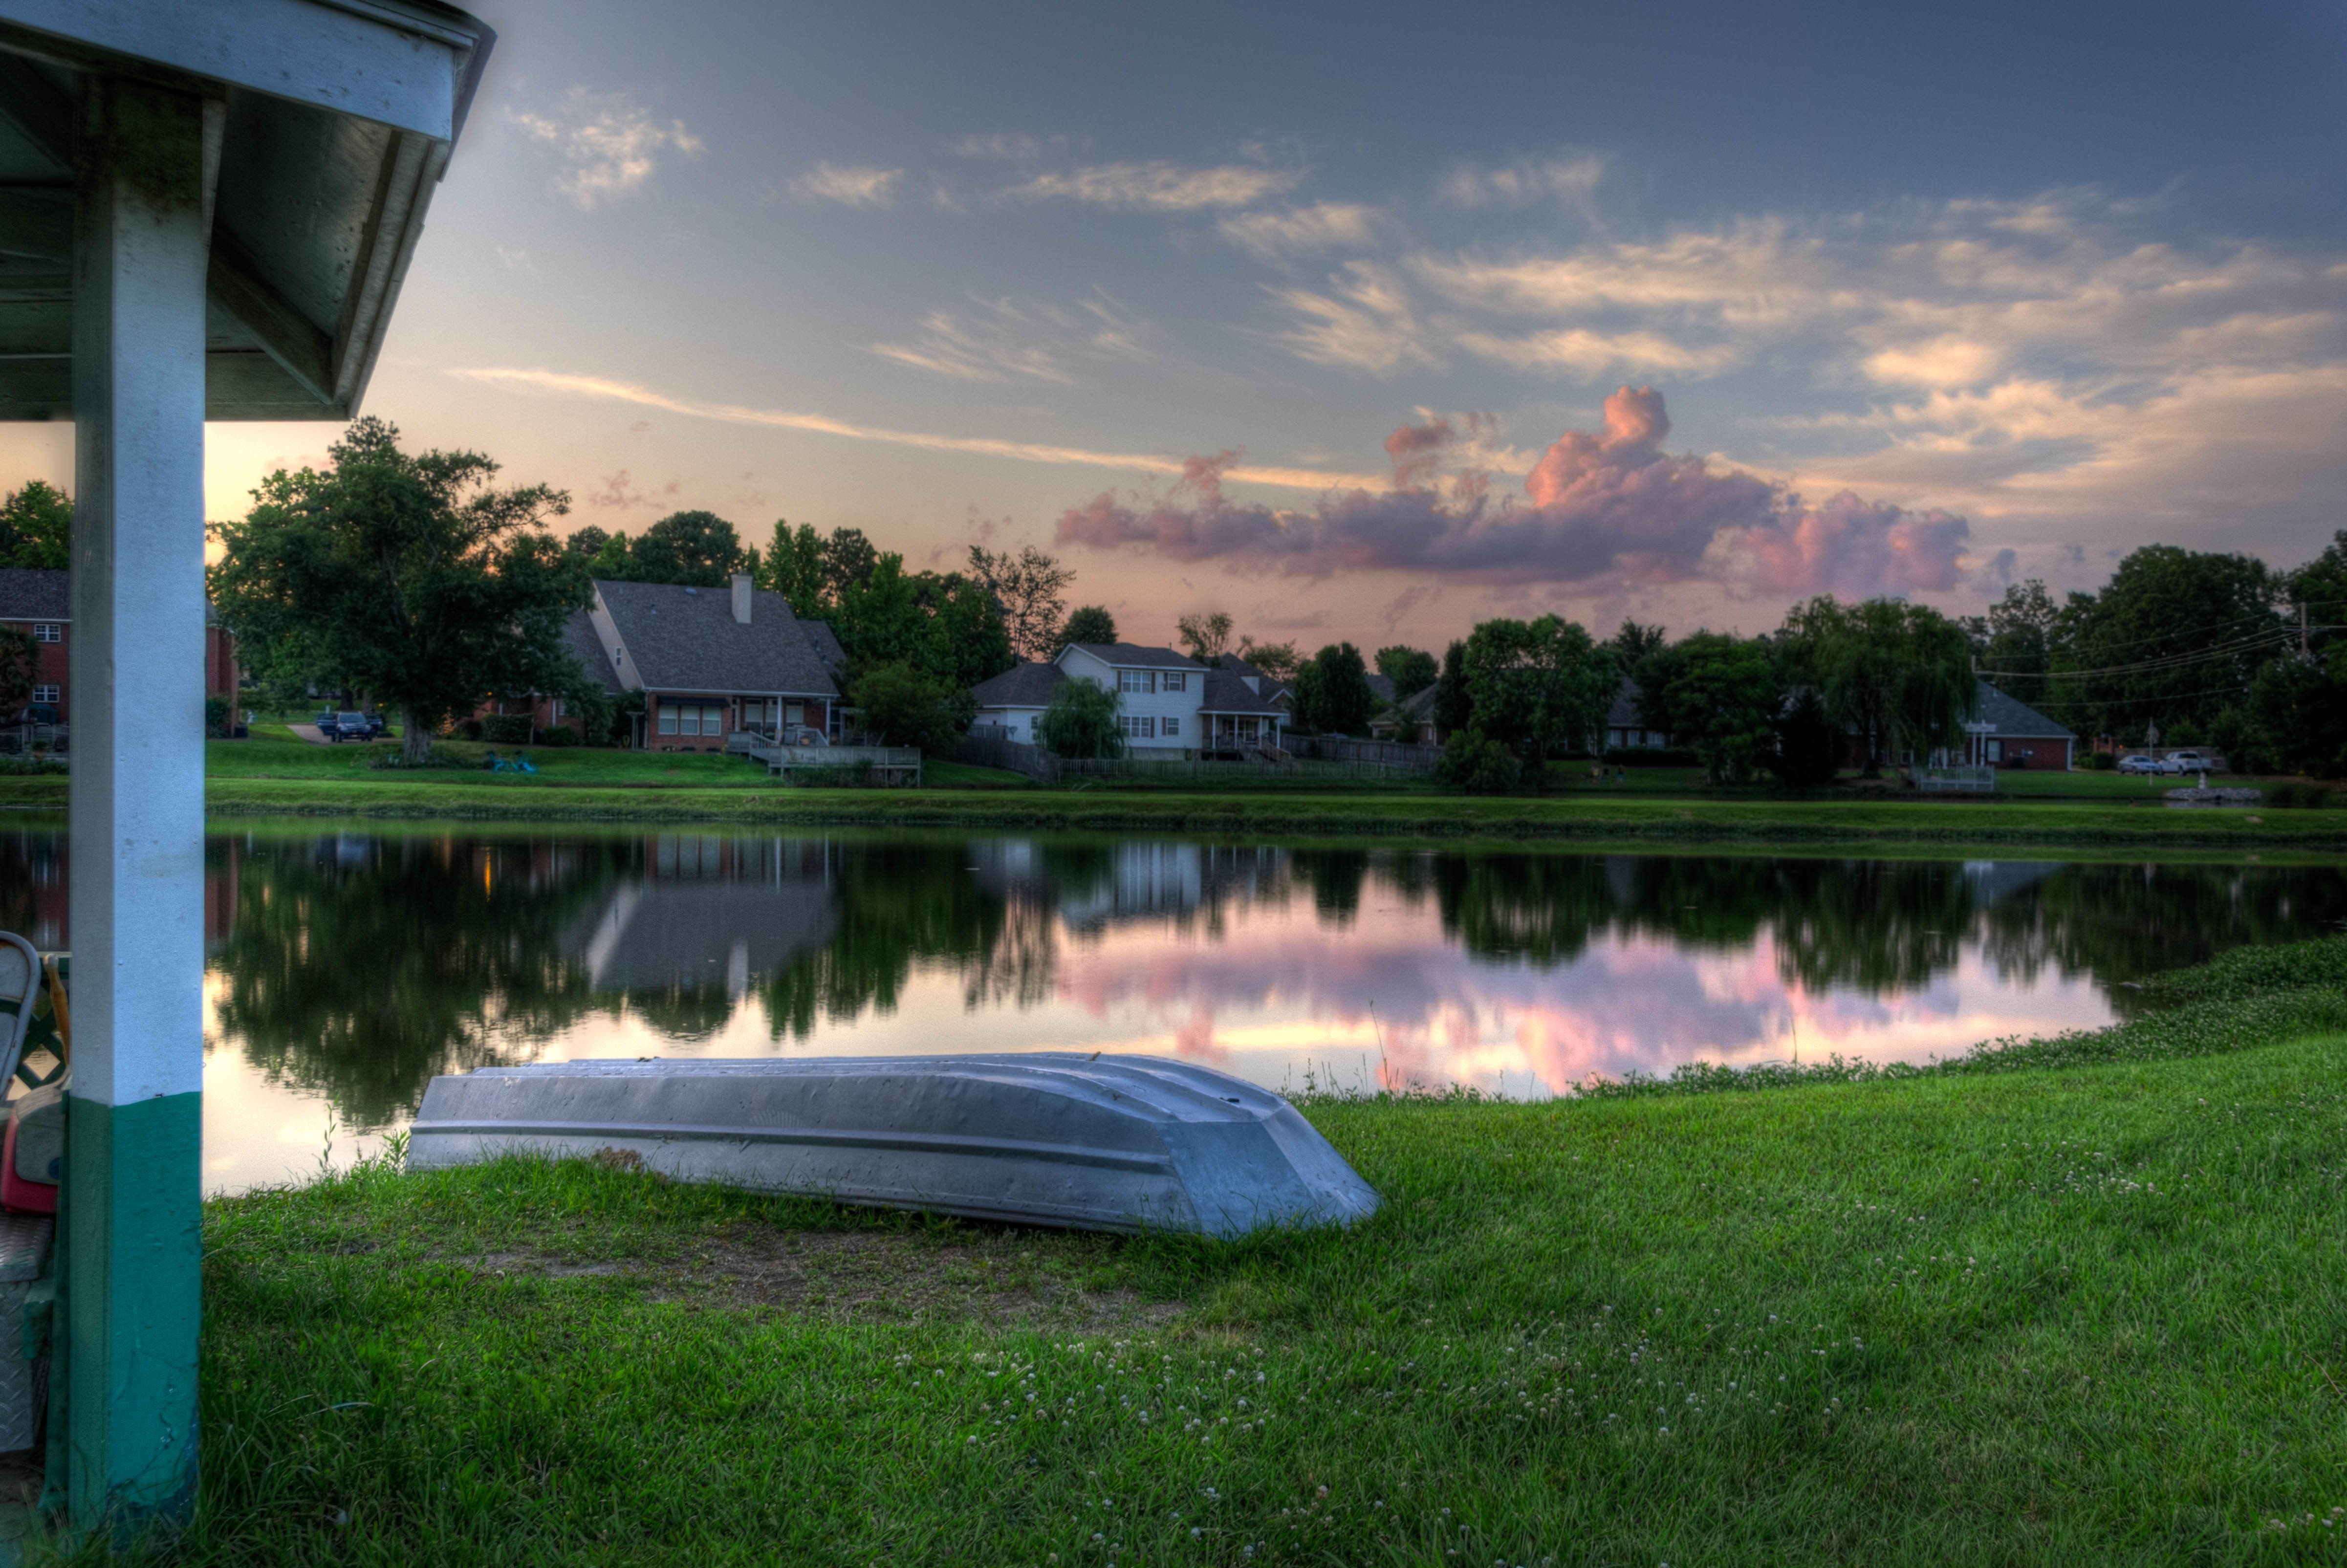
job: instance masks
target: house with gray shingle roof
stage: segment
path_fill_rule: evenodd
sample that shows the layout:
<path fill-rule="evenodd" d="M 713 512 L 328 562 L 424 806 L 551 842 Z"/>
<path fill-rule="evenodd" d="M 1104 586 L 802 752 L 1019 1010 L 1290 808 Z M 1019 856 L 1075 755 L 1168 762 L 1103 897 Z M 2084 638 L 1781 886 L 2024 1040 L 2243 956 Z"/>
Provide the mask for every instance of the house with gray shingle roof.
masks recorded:
<path fill-rule="evenodd" d="M 73 612 L 70 571 L 62 569 L 0 568 L 0 625 L 33 638 L 36 653 L 29 703 L 40 722 L 71 723 L 71 653 L 73 636 Z M 234 704 L 242 679 L 231 633 L 206 604 L 204 659 L 206 697 L 223 697 Z M 0 720 L 15 723 L 17 713 L 0 714 Z"/>
<path fill-rule="evenodd" d="M 835 677 L 845 659 L 836 638 L 824 622 L 799 620 L 783 595 L 756 589 L 747 573 L 734 575 L 728 589 L 597 580 L 587 619 L 620 691 L 644 692 L 647 711 L 637 722 L 636 745 L 661 751 L 720 751 L 736 731 L 811 733 L 835 742 L 839 738 L 840 692 Z"/>
<path fill-rule="evenodd" d="M 1976 711 L 1968 730 L 1971 737 L 1967 748 L 1977 762 L 2005 769 L 2038 771 L 2065 771 L 2073 767 L 2075 733 L 1983 680 L 1978 684 Z"/>
<path fill-rule="evenodd" d="M 1266 742 L 1276 743 L 1288 707 L 1286 689 L 1263 672 L 1227 655 L 1213 668 L 1172 650 L 1128 643 L 1069 645 L 1052 663 L 1023 663 L 972 688 L 979 723 L 1002 727 L 1013 740 L 1034 744 L 1036 723 L 1059 689 L 1071 680 L 1085 680 L 1117 693 L 1120 723 L 1130 755 L 1162 760 L 1245 749 Z"/>

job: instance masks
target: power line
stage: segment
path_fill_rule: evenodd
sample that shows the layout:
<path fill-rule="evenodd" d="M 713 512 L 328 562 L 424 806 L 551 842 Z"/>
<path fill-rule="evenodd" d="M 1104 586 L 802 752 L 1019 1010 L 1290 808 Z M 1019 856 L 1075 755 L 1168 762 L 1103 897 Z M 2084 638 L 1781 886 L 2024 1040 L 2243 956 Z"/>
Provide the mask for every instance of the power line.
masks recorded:
<path fill-rule="evenodd" d="M 2296 640 L 2296 628 L 2276 628 L 2269 631 L 2198 651 L 2117 665 L 2084 669 L 2048 670 L 2044 671 L 1980 671 L 1981 675 L 2030 679 L 2083 679 L 2086 677 L 2183 670 L 2197 664 L 2238 659 L 2263 648 L 2284 646 Z"/>

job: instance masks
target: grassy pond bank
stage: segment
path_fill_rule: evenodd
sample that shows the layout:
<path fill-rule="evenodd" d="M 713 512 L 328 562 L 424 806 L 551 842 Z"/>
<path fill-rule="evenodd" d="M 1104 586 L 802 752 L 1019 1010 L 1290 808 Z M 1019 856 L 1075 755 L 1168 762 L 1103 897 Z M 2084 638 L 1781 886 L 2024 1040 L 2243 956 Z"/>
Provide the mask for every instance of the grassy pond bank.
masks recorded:
<path fill-rule="evenodd" d="M 1532 1105 L 1441 1095 L 1307 1099 L 1307 1112 L 1388 1201 L 1355 1232 L 1277 1235 L 1233 1245 L 1022 1231 L 689 1187 L 588 1162 L 407 1176 L 395 1162 L 207 1205 L 203 1501 L 178 1560 L 197 1563 L 1596 1563 L 2340 1561 L 2347 1509 L 2347 939 L 2250 948 L 2143 982 L 2148 1009 L 2098 1033 L 1989 1048 L 1930 1069 L 1819 1066 L 1742 1078 L 1700 1070 Z"/>

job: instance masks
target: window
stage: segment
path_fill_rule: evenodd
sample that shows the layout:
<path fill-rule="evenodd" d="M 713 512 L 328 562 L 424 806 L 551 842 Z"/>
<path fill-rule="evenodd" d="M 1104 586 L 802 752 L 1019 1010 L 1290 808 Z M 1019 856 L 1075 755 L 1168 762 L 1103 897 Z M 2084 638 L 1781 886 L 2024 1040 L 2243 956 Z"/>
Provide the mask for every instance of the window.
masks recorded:
<path fill-rule="evenodd" d="M 34 702 L 54 704 L 60 700 L 61 692 L 59 686 L 55 684 L 37 684 L 33 687 L 31 699 Z"/>
<path fill-rule="evenodd" d="M 1185 690 L 1186 671 L 1167 671 L 1163 674 L 1161 690 L 1170 692 L 1180 692 Z"/>
<path fill-rule="evenodd" d="M 785 723 L 792 726 L 799 726 L 805 724 L 805 703 L 795 702 L 785 705 Z"/>
<path fill-rule="evenodd" d="M 1153 732 L 1153 719 L 1149 716 L 1120 715 L 1118 721 L 1120 733 L 1128 739 L 1151 738 Z"/>
<path fill-rule="evenodd" d="M 658 733 L 664 735 L 674 735 L 678 733 L 678 711 L 673 705 L 661 704 L 658 713 Z"/>
<path fill-rule="evenodd" d="M 1991 739 L 1985 743 L 1986 761 L 1992 764 L 2000 763 L 2004 759 L 2002 740 Z"/>
<path fill-rule="evenodd" d="M 61 626 L 56 623 L 36 623 L 33 630 L 35 641 L 44 643 L 58 643 L 61 640 Z"/>
<path fill-rule="evenodd" d="M 1179 717 L 1167 716 L 1160 721 L 1160 734 L 1166 736 L 1175 736 L 1179 734 Z"/>
<path fill-rule="evenodd" d="M 1118 692 L 1127 693 L 1147 693 L 1152 690 L 1150 671 L 1138 670 L 1119 670 L 1118 674 Z"/>

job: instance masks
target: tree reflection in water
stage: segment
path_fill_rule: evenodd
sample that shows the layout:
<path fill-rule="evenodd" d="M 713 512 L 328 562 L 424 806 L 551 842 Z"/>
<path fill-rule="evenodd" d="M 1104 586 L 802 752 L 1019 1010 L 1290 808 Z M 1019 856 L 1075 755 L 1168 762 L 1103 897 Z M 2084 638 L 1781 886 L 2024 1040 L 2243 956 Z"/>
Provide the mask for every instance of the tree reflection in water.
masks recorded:
<path fill-rule="evenodd" d="M 1261 1009 L 1283 978 L 1264 938 L 1339 945 L 1360 939 L 1369 896 L 1419 921 L 1372 927 L 1378 942 L 1419 942 L 1429 964 L 1453 966 L 1452 991 L 1471 995 L 1477 965 L 1562 970 L 1604 942 L 1636 938 L 1694 952 L 1741 953 L 1766 940 L 1785 983 L 1874 996 L 1917 990 L 1970 959 L 2022 983 L 2047 969 L 2089 977 L 2120 1013 L 2136 1005 L 2129 981 L 2244 944 L 2298 939 L 2347 924 L 2347 878 L 2336 867 L 1593 855 L 1481 847 L 1424 851 L 1048 837 L 511 836 L 249 834 L 208 845 L 206 929 L 220 1034 L 269 1078 L 326 1098 L 347 1124 L 376 1128 L 410 1114 L 434 1074 L 532 1058 L 548 1040 L 598 1016 L 627 1020 L 669 1040 L 702 1040 L 727 1027 L 753 997 L 774 1040 L 819 1040 L 827 1028 L 897 1009 L 920 976 L 953 976 L 967 1010 L 1027 1010 L 1058 1004 L 1071 946 L 1089 951 L 1137 934 L 1185 954 L 1184 1007 Z M 0 924 L 51 947 L 68 945 L 63 835 L 22 830 L 0 835 Z M 1250 951 L 1225 949 L 1243 917 Z"/>

